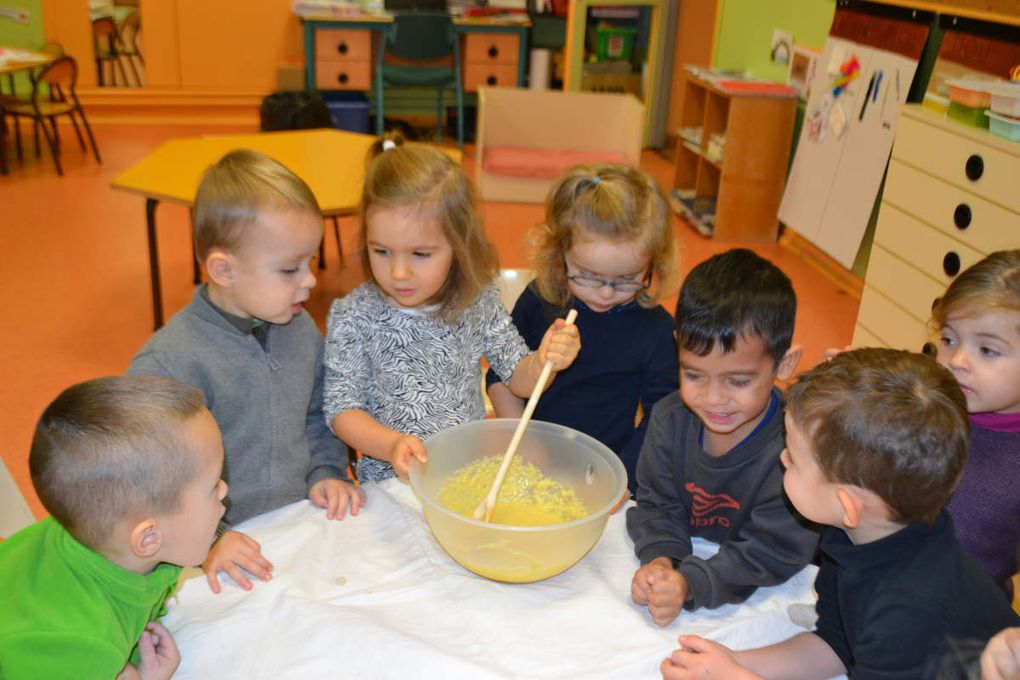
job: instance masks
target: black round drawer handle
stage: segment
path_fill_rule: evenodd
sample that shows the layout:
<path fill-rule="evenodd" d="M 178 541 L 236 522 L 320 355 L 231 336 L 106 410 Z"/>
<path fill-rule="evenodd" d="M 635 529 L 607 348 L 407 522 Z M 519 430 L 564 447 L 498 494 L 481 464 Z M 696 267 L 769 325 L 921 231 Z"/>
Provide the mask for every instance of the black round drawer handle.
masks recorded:
<path fill-rule="evenodd" d="M 494 46 L 490 46 L 488 49 L 488 56 L 492 58 L 498 57 L 499 51 L 498 47 Z"/>
<path fill-rule="evenodd" d="M 497 77 L 493 75 L 491 75 L 487 77 L 486 82 L 488 85 L 492 86 L 497 84 Z"/>
<path fill-rule="evenodd" d="M 961 203 L 955 208 L 953 218 L 955 226 L 961 230 L 967 229 L 970 225 L 972 220 L 972 211 L 969 205 L 965 203 Z"/>
<path fill-rule="evenodd" d="M 349 76 L 345 73 L 342 73 L 338 75 L 338 82 L 341 84 L 347 84 L 349 80 Z"/>
<path fill-rule="evenodd" d="M 934 343 L 930 342 L 925 342 L 921 349 L 921 353 L 927 356 L 932 358 L 936 357 L 937 353 L 937 349 Z"/>
<path fill-rule="evenodd" d="M 956 276 L 959 272 L 961 267 L 961 263 L 959 255 L 955 251 L 950 251 L 944 255 L 942 266 L 944 273 L 948 276 Z"/>
<path fill-rule="evenodd" d="M 972 154 L 967 160 L 965 166 L 965 172 L 967 177 L 972 181 L 977 181 L 983 175 L 984 165 L 982 157 L 977 154 Z"/>
<path fill-rule="evenodd" d="M 347 54 L 349 48 L 346 42 L 342 42 L 338 44 L 337 49 L 340 54 Z"/>

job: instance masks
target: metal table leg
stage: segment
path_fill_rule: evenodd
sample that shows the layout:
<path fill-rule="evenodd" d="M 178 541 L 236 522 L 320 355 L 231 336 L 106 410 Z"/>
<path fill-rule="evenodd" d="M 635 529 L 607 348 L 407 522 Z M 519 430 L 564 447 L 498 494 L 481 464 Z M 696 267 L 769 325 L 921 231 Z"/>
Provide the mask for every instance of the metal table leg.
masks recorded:
<path fill-rule="evenodd" d="M 157 242 L 157 237 L 155 227 L 155 214 L 159 201 L 153 198 L 146 198 L 146 218 L 151 284 L 154 323 L 154 327 L 157 331 L 164 323 Z"/>

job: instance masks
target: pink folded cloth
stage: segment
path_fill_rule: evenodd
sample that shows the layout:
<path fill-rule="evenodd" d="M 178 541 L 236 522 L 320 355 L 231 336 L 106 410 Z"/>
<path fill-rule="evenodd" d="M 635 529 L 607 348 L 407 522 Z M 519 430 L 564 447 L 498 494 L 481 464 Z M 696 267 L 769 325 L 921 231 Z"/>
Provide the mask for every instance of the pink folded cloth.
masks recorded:
<path fill-rule="evenodd" d="M 527 147 L 508 147 L 499 146 L 485 148 L 482 164 L 486 173 L 536 179 L 553 179 L 560 176 L 566 169 L 579 164 L 608 162 L 628 163 L 629 159 L 620 152 L 559 149 L 550 149 Z"/>

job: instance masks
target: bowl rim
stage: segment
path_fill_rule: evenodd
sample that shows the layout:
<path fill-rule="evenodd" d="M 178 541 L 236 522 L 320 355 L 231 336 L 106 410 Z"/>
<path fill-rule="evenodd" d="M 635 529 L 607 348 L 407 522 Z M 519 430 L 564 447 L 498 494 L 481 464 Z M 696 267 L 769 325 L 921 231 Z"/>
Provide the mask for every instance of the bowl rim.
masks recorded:
<path fill-rule="evenodd" d="M 579 519 L 561 523 L 535 526 L 518 526 L 498 524 L 475 519 L 447 509 L 431 498 L 420 492 L 417 479 L 420 469 L 424 464 L 412 457 L 409 467 L 409 482 L 416 496 L 423 505 L 427 505 L 448 517 L 466 522 L 473 525 L 503 531 L 530 533 L 538 533 L 547 531 L 551 528 L 572 528 L 596 521 L 600 518 L 608 518 L 609 510 L 618 503 L 627 487 L 627 477 L 626 470 L 618 455 L 602 442 L 587 434 L 570 427 L 546 421 L 532 419 L 528 424 L 528 428 L 538 425 L 542 430 L 550 427 L 570 430 L 579 438 L 595 444 L 595 450 L 602 450 L 609 453 L 605 457 L 610 467 L 616 471 L 618 480 L 617 491 L 609 502 Z M 424 440 L 425 445 L 434 438 L 453 429 L 469 426 L 478 427 L 480 423 L 494 423 L 498 424 L 513 423 L 516 428 L 517 418 L 487 418 L 482 420 L 468 421 L 436 433 Z"/>

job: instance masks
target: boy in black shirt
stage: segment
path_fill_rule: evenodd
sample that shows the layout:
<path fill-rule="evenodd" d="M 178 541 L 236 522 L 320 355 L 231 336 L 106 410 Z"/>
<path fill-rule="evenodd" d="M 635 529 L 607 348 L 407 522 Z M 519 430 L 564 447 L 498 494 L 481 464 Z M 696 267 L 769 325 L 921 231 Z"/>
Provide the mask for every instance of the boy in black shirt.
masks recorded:
<path fill-rule="evenodd" d="M 690 610 L 744 601 L 760 586 L 780 584 L 804 567 L 815 553 L 819 535 L 796 518 L 784 497 L 779 456 L 784 447 L 783 402 L 774 380 L 790 378 L 802 351 L 791 346 L 797 301 L 789 279 L 771 263 L 748 250 L 736 249 L 713 257 L 694 268 L 683 284 L 675 315 L 680 367 L 680 390 L 660 400 L 653 409 L 637 465 L 637 506 L 628 510 L 627 527 L 642 565 L 632 578 L 631 593 L 635 603 L 647 606 L 654 622 L 662 627 L 676 619 L 682 606 Z M 717 554 L 706 560 L 692 555 L 691 536 L 700 536 L 720 544 Z"/>
<path fill-rule="evenodd" d="M 736 652 L 693 635 L 679 638 L 683 647 L 661 664 L 665 678 L 708 677 L 826 678 L 845 673 L 854 678 L 911 679 L 935 677 L 951 650 L 952 640 L 968 639 L 983 644 L 1002 629 L 1020 622 L 993 582 L 958 544 L 944 506 L 963 472 L 969 448 L 969 422 L 965 397 L 951 374 L 926 357 L 904 351 L 872 348 L 842 353 L 801 376 L 789 393 L 784 485 L 791 501 L 804 516 L 827 526 L 822 535 L 820 568 L 815 585 L 818 594 L 816 630 L 765 648 Z"/>

